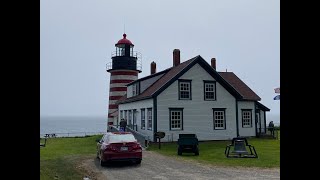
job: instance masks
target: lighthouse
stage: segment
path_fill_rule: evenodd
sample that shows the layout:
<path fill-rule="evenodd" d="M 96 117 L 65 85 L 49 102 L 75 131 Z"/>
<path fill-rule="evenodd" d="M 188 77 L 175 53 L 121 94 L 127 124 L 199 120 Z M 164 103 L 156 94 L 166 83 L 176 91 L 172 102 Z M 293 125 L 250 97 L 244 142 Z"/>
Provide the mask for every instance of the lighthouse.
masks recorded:
<path fill-rule="evenodd" d="M 141 55 L 138 51 L 133 51 L 134 44 L 130 40 L 126 38 L 127 34 L 123 34 L 123 38 L 121 39 L 115 44 L 116 50 L 111 53 L 112 62 L 107 63 L 106 68 L 110 75 L 109 103 L 108 108 L 108 125 L 118 124 L 117 122 L 118 106 L 116 103 L 119 99 L 125 95 L 127 91 L 127 84 L 138 79 L 138 73 L 141 73 L 142 66 L 141 61 Z"/>

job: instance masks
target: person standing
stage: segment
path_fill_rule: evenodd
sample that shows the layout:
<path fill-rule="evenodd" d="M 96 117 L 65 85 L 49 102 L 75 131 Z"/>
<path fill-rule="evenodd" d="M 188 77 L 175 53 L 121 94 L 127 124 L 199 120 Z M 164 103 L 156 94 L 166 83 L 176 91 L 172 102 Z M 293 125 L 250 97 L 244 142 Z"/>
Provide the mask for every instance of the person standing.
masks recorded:
<path fill-rule="evenodd" d="M 274 136 L 274 125 L 273 121 L 270 121 L 269 124 L 268 128 L 269 126 L 269 130 L 272 136 Z"/>
<path fill-rule="evenodd" d="M 127 123 L 125 119 L 121 119 L 120 124 L 120 132 L 122 130 L 124 133 L 126 130 Z"/>

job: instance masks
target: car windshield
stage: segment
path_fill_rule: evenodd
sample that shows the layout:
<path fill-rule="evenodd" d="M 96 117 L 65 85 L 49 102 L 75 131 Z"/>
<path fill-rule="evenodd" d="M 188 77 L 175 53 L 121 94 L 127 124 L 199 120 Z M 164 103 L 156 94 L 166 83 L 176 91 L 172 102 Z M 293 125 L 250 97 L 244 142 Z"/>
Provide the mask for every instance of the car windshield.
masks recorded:
<path fill-rule="evenodd" d="M 131 134 L 123 134 L 119 135 L 110 135 L 109 138 L 109 142 L 111 143 L 126 142 L 132 142 L 136 141 L 135 137 Z"/>

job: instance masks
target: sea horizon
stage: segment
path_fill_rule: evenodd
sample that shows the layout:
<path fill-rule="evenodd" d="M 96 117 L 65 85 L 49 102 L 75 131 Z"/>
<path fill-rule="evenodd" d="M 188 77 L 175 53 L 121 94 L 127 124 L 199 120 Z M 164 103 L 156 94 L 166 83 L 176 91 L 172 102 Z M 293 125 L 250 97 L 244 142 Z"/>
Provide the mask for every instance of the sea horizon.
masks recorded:
<path fill-rule="evenodd" d="M 107 130 L 107 118 L 106 116 L 98 115 L 88 115 L 84 116 L 76 115 L 40 115 L 40 134 L 52 134 L 54 133 L 59 134 L 86 132 L 97 133 L 106 132 Z M 266 121 L 268 126 L 269 121 L 273 121 L 276 126 L 280 126 L 280 114 L 268 114 L 267 112 L 267 119 Z"/>
<path fill-rule="evenodd" d="M 62 116 L 58 115 L 60 116 L 40 116 L 40 134 L 54 134 L 79 133 L 81 132 L 86 133 L 84 132 L 97 133 L 106 132 L 107 128 L 107 120 L 106 116 Z"/>

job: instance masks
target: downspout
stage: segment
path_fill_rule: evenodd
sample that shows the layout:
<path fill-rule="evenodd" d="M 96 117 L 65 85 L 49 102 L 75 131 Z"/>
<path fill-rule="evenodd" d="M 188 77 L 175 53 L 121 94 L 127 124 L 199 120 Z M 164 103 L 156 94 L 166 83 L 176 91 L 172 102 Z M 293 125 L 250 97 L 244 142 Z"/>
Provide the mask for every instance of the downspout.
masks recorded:
<path fill-rule="evenodd" d="M 236 127 L 237 137 L 239 137 L 239 128 L 238 115 L 238 101 L 236 98 Z"/>
<path fill-rule="evenodd" d="M 157 98 L 156 95 L 153 99 L 153 112 L 154 118 L 153 116 L 154 121 L 153 126 L 153 141 L 156 142 L 157 142 L 157 139 L 155 135 L 154 135 L 157 131 Z"/>

